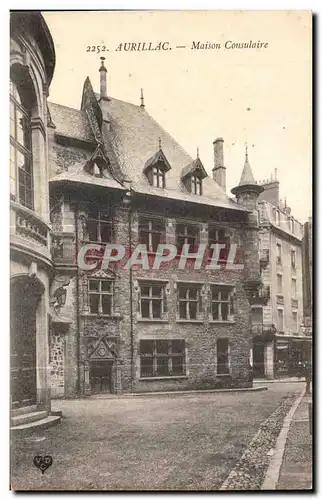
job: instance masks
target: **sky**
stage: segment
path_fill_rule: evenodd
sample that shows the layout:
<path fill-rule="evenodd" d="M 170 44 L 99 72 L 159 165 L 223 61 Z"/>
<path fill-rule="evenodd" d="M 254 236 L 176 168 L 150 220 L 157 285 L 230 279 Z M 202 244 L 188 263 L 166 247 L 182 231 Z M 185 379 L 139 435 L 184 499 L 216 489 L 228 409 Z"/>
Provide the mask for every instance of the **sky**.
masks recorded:
<path fill-rule="evenodd" d="M 270 178 L 277 168 L 277 177 L 280 182 L 280 198 L 287 201 L 295 218 L 304 223 L 312 212 L 312 161 L 311 28 L 311 13 L 307 11 L 236 11 L 135 11 L 43 12 L 53 38 L 56 52 L 56 67 L 50 89 L 50 101 L 79 109 L 84 79 L 89 76 L 95 91 L 99 92 L 99 68 L 101 55 L 106 57 L 108 95 L 140 105 L 140 88 L 144 90 L 145 106 L 148 113 L 166 129 L 192 157 L 196 157 L 198 146 L 200 158 L 210 175 L 213 167 L 213 139 L 223 137 L 228 192 L 239 182 L 245 155 L 245 143 L 248 143 L 249 159 L 256 181 Z M 173 50 L 159 51 L 115 51 L 119 44 L 146 42 L 155 47 L 160 40 Z M 268 47 L 259 49 L 224 49 L 225 42 L 250 42 L 266 42 Z M 193 41 L 220 43 L 220 49 L 191 49 Z M 109 52 L 87 52 L 87 46 L 109 47 Z"/>

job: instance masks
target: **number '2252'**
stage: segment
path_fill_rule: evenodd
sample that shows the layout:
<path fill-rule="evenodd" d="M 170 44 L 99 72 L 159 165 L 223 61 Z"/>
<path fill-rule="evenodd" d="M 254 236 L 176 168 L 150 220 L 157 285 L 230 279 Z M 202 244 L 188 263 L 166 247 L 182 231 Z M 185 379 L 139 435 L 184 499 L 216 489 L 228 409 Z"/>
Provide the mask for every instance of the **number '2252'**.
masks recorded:
<path fill-rule="evenodd" d="M 104 52 L 110 50 L 104 45 L 99 45 L 95 46 L 95 45 L 93 46 L 87 46 L 86 51 L 87 52 L 98 52 L 96 53 Z"/>

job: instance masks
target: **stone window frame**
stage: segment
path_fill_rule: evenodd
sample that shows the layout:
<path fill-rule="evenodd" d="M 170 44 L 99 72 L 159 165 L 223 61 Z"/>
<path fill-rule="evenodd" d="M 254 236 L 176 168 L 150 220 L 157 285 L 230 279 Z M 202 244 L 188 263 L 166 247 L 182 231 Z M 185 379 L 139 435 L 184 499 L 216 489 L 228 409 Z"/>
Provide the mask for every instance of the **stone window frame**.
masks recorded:
<path fill-rule="evenodd" d="M 112 317 L 114 312 L 115 298 L 115 284 L 113 279 L 109 279 L 98 277 L 93 277 L 88 279 L 87 284 L 88 304 L 89 314 L 97 316 L 105 316 Z M 91 308 L 91 304 L 90 297 L 94 295 L 98 295 L 99 297 L 98 308 L 98 312 L 93 312 Z M 103 296 L 110 298 L 110 313 L 103 312 Z M 91 290 L 89 284 L 93 282 L 98 282 L 98 290 Z M 102 290 L 102 282 L 106 283 L 110 283 L 110 290 Z"/>
<path fill-rule="evenodd" d="M 99 244 L 112 243 L 113 241 L 113 228 L 114 224 L 112 211 L 109 209 L 101 209 L 98 207 L 92 208 L 93 212 L 89 211 L 87 215 L 93 215 L 92 217 L 88 216 L 86 221 L 87 227 L 87 232 L 88 238 L 85 240 L 91 243 L 101 243 Z M 89 235 L 88 222 L 96 223 L 96 232 L 97 236 L 95 240 L 90 239 Z M 109 238 L 106 240 L 102 239 L 102 229 L 108 226 L 110 234 Z M 96 214 L 94 214 L 94 210 L 95 208 Z"/>
<path fill-rule="evenodd" d="M 297 279 L 293 277 L 291 279 L 291 297 L 294 299 L 296 299 L 297 295 Z"/>
<path fill-rule="evenodd" d="M 216 341 L 216 375 L 219 376 L 226 376 L 231 374 L 231 358 L 230 343 L 229 338 L 225 337 L 219 337 Z M 222 344 L 224 340 L 226 344 L 227 342 L 227 347 L 224 351 L 220 351 L 219 346 L 221 342 Z M 219 355 L 224 355 L 222 356 L 226 358 L 225 359 L 223 363 L 219 361 Z M 223 370 L 222 371 L 218 368 L 222 366 L 224 366 Z"/>
<path fill-rule="evenodd" d="M 276 226 L 280 227 L 281 223 L 281 214 L 280 210 L 276 208 L 274 213 L 275 221 Z"/>
<path fill-rule="evenodd" d="M 10 195 L 13 200 L 31 210 L 34 210 L 34 190 L 33 167 L 32 142 L 31 109 L 26 107 L 21 100 L 23 100 L 19 91 L 19 86 L 10 77 Z M 21 142 L 18 136 L 18 121 L 17 116 L 19 112 L 23 116 L 20 120 L 24 119 L 24 126 L 20 127 L 24 137 Z M 17 158 L 18 154 L 24 156 L 24 165 L 19 166 Z M 26 201 L 26 194 L 27 190 L 29 193 L 30 201 Z M 20 191 L 22 185 L 24 192 L 24 197 L 21 196 Z M 25 182 L 20 182 L 23 177 Z M 27 180 L 30 187 L 27 187 Z"/>
<path fill-rule="evenodd" d="M 284 309 L 282 307 L 278 307 L 277 310 L 277 332 L 280 333 L 284 333 Z M 282 327 L 280 330 L 280 325 L 279 323 L 281 318 L 282 322 Z M 282 313 L 280 318 L 279 314 L 280 312 Z"/>
<path fill-rule="evenodd" d="M 276 260 L 277 264 L 282 264 L 282 246 L 281 242 L 276 242 Z"/>
<path fill-rule="evenodd" d="M 200 240 L 200 226 L 196 223 L 186 222 L 178 220 L 176 223 L 176 231 L 175 231 L 177 250 L 177 256 L 181 255 L 181 251 L 183 244 L 189 244 L 190 246 L 189 251 L 196 251 Z M 180 226 L 183 227 L 183 231 L 180 233 L 178 229 Z M 179 240 L 183 240 L 180 243 Z M 192 242 L 188 241 L 192 239 Z"/>
<path fill-rule="evenodd" d="M 139 243 L 147 244 L 148 252 L 155 254 L 160 243 L 166 243 L 166 220 L 162 217 L 157 217 L 143 214 L 139 215 L 138 224 Z M 154 247 L 153 235 L 161 235 L 155 249 Z M 157 224 L 164 227 L 162 229 L 156 229 L 152 226 L 157 223 Z M 141 238 L 143 234 L 147 235 L 147 241 L 141 241 L 145 238 Z M 147 223 L 147 229 L 143 229 L 143 223 Z"/>
<path fill-rule="evenodd" d="M 296 310 L 292 310 L 292 330 L 294 333 L 298 333 L 298 311 Z M 295 324 L 294 320 L 294 316 L 296 316 L 296 327 L 294 330 L 294 324 Z"/>
<path fill-rule="evenodd" d="M 215 252 L 215 249 L 211 249 L 211 245 L 215 244 L 225 244 L 226 248 L 220 250 L 220 254 L 219 258 L 218 263 L 227 263 L 227 246 L 230 247 L 230 233 L 228 233 L 227 228 L 223 227 L 218 227 L 218 225 L 213 224 L 209 223 L 208 226 L 208 247 L 209 257 L 213 257 L 213 252 Z M 229 247 L 228 250 L 229 252 Z"/>
<path fill-rule="evenodd" d="M 276 280 L 277 286 L 276 284 L 277 294 L 279 295 L 283 295 L 283 274 L 280 272 L 278 272 L 276 276 Z"/>
<path fill-rule="evenodd" d="M 190 322 L 199 321 L 203 321 L 202 314 L 203 316 L 203 283 L 187 282 L 178 282 L 176 287 L 177 289 L 177 321 L 185 321 Z M 190 303 L 196 304 L 196 313 L 195 317 L 191 317 Z M 185 303 L 185 317 L 181 317 L 180 303 Z M 191 297 L 191 290 L 197 291 L 195 298 Z M 185 289 L 185 297 L 180 296 L 180 290 Z"/>
<path fill-rule="evenodd" d="M 137 290 L 137 316 L 139 321 L 149 321 L 153 322 L 168 321 L 168 313 L 167 296 L 169 292 L 169 284 L 167 281 L 151 280 L 139 280 L 136 286 Z M 142 300 L 149 300 L 149 317 L 145 316 L 142 316 Z M 153 316 L 153 301 L 161 301 L 160 316 Z M 160 295 L 153 295 L 153 288 L 161 288 Z M 142 288 L 148 288 L 149 290 L 148 295 L 142 295 Z"/>
<path fill-rule="evenodd" d="M 209 318 L 211 322 L 234 322 L 234 301 L 235 289 L 234 285 L 227 284 L 209 283 L 209 303 L 210 309 L 209 314 Z M 222 304 L 228 304 L 227 319 L 223 319 L 222 310 Z M 218 304 L 218 318 L 214 318 L 213 311 L 213 304 Z M 227 299 L 222 301 L 222 293 L 223 291 L 227 292 Z M 218 297 L 215 301 L 213 297 L 213 293 L 217 288 Z"/>
<path fill-rule="evenodd" d="M 296 252 L 295 248 L 291 248 L 291 269 L 294 270 L 296 269 Z"/>
<path fill-rule="evenodd" d="M 152 339 L 140 339 L 139 344 L 139 378 L 143 380 L 151 379 L 170 378 L 178 378 L 187 377 L 187 357 L 186 340 L 181 338 L 179 339 L 174 339 L 154 338 Z M 146 375 L 142 374 L 142 359 L 150 360 L 150 367 L 152 361 L 152 374 L 151 372 Z M 181 373 L 173 373 L 173 358 L 181 359 L 182 364 Z M 141 353 L 141 342 L 148 342 L 152 344 L 152 350 L 148 353 Z M 162 360 L 166 361 L 167 367 L 167 374 L 158 372 L 158 360 Z M 172 347 L 174 342 L 180 342 L 184 345 L 180 352 L 173 352 Z M 158 352 L 158 343 L 162 342 L 167 345 L 167 352 Z"/>

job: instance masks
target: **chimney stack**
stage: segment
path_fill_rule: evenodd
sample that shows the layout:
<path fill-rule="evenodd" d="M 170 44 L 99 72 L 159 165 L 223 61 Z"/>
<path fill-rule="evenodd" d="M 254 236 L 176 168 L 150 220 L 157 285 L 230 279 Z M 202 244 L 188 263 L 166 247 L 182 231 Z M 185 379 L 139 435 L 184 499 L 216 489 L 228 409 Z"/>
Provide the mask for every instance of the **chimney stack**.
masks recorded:
<path fill-rule="evenodd" d="M 104 64 L 105 57 L 100 57 L 101 61 L 101 67 L 99 68 L 100 76 L 100 98 L 108 100 L 107 91 L 107 70 Z"/>
<path fill-rule="evenodd" d="M 222 138 L 218 138 L 213 141 L 214 149 L 214 160 L 213 177 L 216 182 L 220 186 L 226 191 L 226 168 L 224 164 L 223 145 L 224 141 Z"/>

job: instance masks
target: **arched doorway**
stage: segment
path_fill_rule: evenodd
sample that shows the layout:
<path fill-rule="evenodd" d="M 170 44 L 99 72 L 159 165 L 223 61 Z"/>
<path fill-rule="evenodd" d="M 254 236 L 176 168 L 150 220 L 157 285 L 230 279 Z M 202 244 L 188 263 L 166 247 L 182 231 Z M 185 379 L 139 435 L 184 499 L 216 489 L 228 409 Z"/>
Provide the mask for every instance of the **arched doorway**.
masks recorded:
<path fill-rule="evenodd" d="M 20 276 L 11 279 L 10 296 L 10 352 L 11 356 L 10 365 L 11 376 L 10 385 L 11 400 L 12 408 L 17 408 L 32 405 L 37 403 L 37 380 L 36 371 L 37 367 L 36 358 L 36 336 L 37 324 L 36 315 L 37 307 L 44 289 L 44 287 L 38 279 L 27 276 Z"/>

